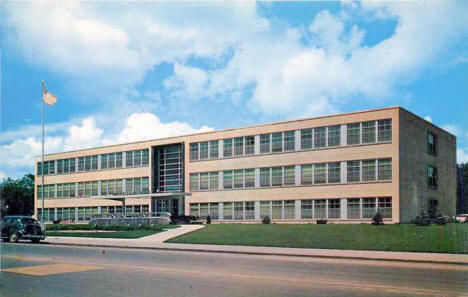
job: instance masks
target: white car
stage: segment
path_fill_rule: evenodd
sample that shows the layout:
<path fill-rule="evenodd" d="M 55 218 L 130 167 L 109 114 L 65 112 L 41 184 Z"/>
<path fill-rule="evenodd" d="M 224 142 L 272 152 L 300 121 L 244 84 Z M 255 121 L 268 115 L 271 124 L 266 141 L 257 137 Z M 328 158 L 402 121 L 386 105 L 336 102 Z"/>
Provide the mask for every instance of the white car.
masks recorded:
<path fill-rule="evenodd" d="M 456 221 L 460 223 L 464 223 L 468 222 L 468 214 L 460 214 L 456 216 Z"/>

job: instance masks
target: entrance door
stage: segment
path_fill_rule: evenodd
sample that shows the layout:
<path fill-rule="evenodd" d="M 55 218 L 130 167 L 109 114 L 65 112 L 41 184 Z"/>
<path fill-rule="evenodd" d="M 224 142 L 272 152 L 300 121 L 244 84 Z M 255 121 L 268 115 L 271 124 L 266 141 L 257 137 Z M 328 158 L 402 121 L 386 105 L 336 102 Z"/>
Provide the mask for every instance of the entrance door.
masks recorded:
<path fill-rule="evenodd" d="M 179 203 L 178 199 L 173 199 L 172 202 L 172 209 L 171 214 L 174 216 L 178 216 L 179 214 Z"/>
<path fill-rule="evenodd" d="M 156 212 L 166 212 L 168 211 L 167 206 L 167 200 L 156 200 Z"/>

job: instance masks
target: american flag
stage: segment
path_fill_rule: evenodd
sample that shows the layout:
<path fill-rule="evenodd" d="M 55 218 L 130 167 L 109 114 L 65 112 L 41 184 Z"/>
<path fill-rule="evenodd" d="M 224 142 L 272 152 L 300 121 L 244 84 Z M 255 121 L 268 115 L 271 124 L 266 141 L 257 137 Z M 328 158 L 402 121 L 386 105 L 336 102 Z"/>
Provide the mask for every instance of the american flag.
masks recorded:
<path fill-rule="evenodd" d="M 49 105 L 51 106 L 55 104 L 57 101 L 57 96 L 54 95 L 47 91 L 47 89 L 43 88 L 43 101 Z"/>

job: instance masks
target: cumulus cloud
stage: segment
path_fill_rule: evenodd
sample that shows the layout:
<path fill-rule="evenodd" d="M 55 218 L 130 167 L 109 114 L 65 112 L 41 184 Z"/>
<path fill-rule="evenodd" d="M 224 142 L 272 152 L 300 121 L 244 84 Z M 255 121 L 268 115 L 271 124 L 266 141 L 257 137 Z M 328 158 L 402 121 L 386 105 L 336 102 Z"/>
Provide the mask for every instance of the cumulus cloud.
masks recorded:
<path fill-rule="evenodd" d="M 467 163 L 468 161 L 468 149 L 457 149 L 457 163 Z"/>
<path fill-rule="evenodd" d="M 442 125 L 441 128 L 458 137 L 459 135 L 460 137 L 460 131 L 459 127 L 453 124 L 444 124 L 446 125 Z"/>
<path fill-rule="evenodd" d="M 432 117 L 428 115 L 424 117 L 425 120 L 429 122 L 432 122 Z"/>

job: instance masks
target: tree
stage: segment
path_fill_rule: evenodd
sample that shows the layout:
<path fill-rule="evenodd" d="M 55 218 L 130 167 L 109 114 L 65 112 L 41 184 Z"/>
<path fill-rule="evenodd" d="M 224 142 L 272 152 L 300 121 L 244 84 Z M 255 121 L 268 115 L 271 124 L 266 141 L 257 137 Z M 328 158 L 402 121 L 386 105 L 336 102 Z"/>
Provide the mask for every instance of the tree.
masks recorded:
<path fill-rule="evenodd" d="M 34 212 L 34 174 L 26 174 L 21 178 L 16 180 L 9 178 L 3 180 L 0 185 L 0 194 L 1 198 L 0 211 L 2 217 L 6 215 L 32 215 Z"/>

